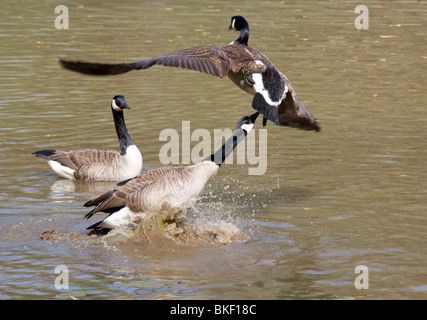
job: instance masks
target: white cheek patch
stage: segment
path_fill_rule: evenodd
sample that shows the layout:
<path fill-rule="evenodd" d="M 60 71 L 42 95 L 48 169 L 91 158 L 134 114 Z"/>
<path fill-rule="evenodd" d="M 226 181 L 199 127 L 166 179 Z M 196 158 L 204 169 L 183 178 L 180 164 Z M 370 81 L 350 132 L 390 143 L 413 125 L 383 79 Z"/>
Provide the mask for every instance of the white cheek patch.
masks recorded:
<path fill-rule="evenodd" d="M 122 109 L 121 108 L 117 106 L 116 102 L 113 98 L 112 102 L 112 106 L 114 110 L 118 111 L 122 111 Z"/>
<path fill-rule="evenodd" d="M 245 130 L 247 133 L 251 132 L 252 129 L 254 124 L 245 124 L 241 126 L 241 129 Z"/>
<path fill-rule="evenodd" d="M 235 23 L 236 19 L 233 19 L 231 26 L 232 29 L 235 30 L 236 30 L 235 27 Z"/>

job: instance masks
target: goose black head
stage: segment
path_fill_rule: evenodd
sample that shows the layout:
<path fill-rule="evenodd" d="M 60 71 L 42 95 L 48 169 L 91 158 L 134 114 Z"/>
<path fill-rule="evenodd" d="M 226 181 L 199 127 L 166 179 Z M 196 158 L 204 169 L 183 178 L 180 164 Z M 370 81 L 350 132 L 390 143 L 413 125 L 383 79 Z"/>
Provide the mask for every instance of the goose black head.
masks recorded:
<path fill-rule="evenodd" d="M 247 28 L 248 28 L 248 24 L 244 17 L 240 16 L 233 16 L 231 19 L 231 24 L 230 22 L 229 30 L 241 31 L 242 29 Z"/>
<path fill-rule="evenodd" d="M 111 105 L 113 109 L 117 111 L 121 111 L 124 109 L 130 109 L 125 100 L 124 96 L 120 95 L 117 95 L 113 97 Z"/>
<path fill-rule="evenodd" d="M 251 115 L 247 116 L 246 116 L 240 119 L 236 127 L 236 129 L 242 129 L 247 132 L 245 133 L 247 134 L 251 131 L 259 114 L 259 112 L 257 112 Z"/>
<path fill-rule="evenodd" d="M 231 19 L 231 24 L 230 22 L 229 30 L 241 31 L 240 32 L 240 37 L 232 43 L 237 44 L 248 46 L 249 32 L 249 26 L 247 22 L 244 17 L 240 16 L 233 16 Z"/>

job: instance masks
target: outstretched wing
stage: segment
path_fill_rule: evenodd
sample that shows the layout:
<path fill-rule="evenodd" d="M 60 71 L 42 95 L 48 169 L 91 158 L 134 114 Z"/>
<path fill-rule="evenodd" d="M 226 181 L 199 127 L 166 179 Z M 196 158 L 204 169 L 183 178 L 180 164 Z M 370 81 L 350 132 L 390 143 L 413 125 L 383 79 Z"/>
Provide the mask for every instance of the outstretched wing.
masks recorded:
<path fill-rule="evenodd" d="M 59 63 L 65 68 L 76 72 L 93 75 L 115 75 L 125 73 L 134 70 L 139 70 L 146 69 L 156 64 L 171 67 L 177 67 L 197 71 L 222 78 L 227 76 L 230 66 L 230 60 L 221 48 L 209 46 L 200 46 L 164 54 L 153 58 L 133 63 L 109 64 L 96 63 L 77 61 L 69 61 L 60 59 Z"/>

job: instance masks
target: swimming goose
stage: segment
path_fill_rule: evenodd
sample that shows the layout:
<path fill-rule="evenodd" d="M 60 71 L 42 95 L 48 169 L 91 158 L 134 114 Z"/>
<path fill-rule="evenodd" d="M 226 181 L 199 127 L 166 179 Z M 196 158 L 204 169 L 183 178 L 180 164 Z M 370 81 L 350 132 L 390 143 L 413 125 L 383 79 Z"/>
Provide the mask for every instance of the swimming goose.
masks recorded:
<path fill-rule="evenodd" d="M 179 208 L 195 200 L 203 190 L 205 186 L 217 173 L 219 168 L 237 145 L 251 131 L 259 112 L 252 115 L 243 117 L 238 123 L 231 137 L 216 152 L 199 163 L 187 166 L 171 167 L 162 167 L 151 170 L 132 179 L 119 183 L 116 188 L 84 204 L 85 207 L 96 206 L 84 218 L 89 218 L 99 212 L 109 213 L 108 217 L 86 228 L 96 233 L 105 233 L 116 227 L 133 221 L 137 216 L 146 212 L 152 207 L 167 198 L 172 208 Z"/>
<path fill-rule="evenodd" d="M 111 106 L 116 130 L 121 150 L 121 153 L 115 150 L 103 149 L 96 148 L 71 151 L 63 150 L 42 150 L 34 152 L 33 155 L 46 159 L 53 171 L 62 177 L 75 180 L 94 181 L 120 181 L 132 178 L 140 174 L 142 167 L 142 156 L 139 150 L 133 143 L 127 130 L 124 119 L 123 109 L 130 109 L 122 95 L 116 95 L 111 102 Z"/>
<path fill-rule="evenodd" d="M 239 38 L 222 48 L 210 46 L 200 46 L 168 53 L 149 59 L 133 63 L 109 64 L 92 63 L 88 62 L 59 60 L 60 64 L 67 69 L 81 73 L 95 75 L 117 75 L 133 70 L 146 69 L 156 64 L 193 70 L 222 78 L 228 76 L 238 87 L 254 96 L 252 107 L 264 115 L 263 126 L 269 119 L 277 125 L 294 127 L 306 130 L 320 130 L 318 122 L 310 113 L 295 93 L 288 78 L 276 68 L 270 60 L 263 54 L 247 45 L 249 37 L 249 26 L 246 20 L 241 16 L 232 16 L 229 30 L 241 31 Z"/>

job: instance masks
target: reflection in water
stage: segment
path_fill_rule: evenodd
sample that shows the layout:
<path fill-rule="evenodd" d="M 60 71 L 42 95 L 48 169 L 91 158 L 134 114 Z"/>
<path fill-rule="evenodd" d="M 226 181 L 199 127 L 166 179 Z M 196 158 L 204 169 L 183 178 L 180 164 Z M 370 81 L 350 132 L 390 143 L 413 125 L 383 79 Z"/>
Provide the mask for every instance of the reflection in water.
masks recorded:
<path fill-rule="evenodd" d="M 76 200 L 77 195 L 80 198 L 82 194 L 100 194 L 112 189 L 116 186 L 117 182 L 85 182 L 66 179 L 59 178 L 53 182 L 50 187 L 49 197 L 55 202 L 66 202 Z"/>
<path fill-rule="evenodd" d="M 73 199 L 73 196 L 69 194 L 75 192 L 75 186 L 74 181 L 70 180 L 61 179 L 61 180 L 56 181 L 51 185 L 50 190 L 51 191 L 49 195 L 51 199 L 56 202 L 63 202 L 68 201 Z"/>

